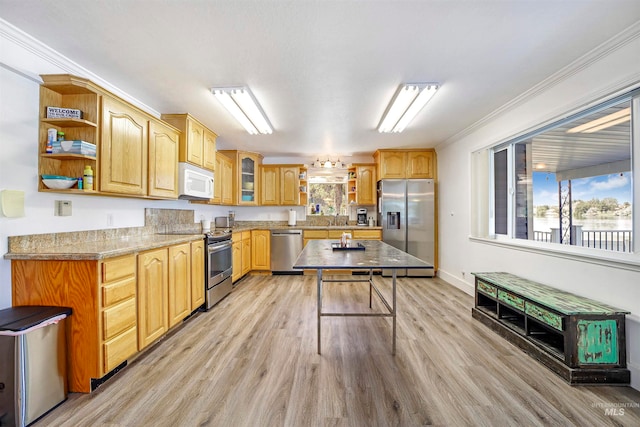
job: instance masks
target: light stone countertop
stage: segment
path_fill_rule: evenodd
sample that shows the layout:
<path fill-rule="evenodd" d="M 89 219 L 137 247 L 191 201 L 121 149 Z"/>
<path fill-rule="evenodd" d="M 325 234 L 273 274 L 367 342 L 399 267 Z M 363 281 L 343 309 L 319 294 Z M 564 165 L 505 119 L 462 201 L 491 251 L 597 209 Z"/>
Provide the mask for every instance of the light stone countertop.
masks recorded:
<path fill-rule="evenodd" d="M 146 235 L 121 237 L 112 239 L 78 242 L 71 244 L 42 246 L 37 248 L 14 249 L 4 255 L 4 259 L 27 260 L 97 260 L 135 253 L 162 247 L 204 239 L 203 234 L 172 235 L 158 234 L 148 234 Z"/>
<path fill-rule="evenodd" d="M 392 269 L 419 268 L 434 268 L 432 265 L 381 241 L 373 240 L 352 240 L 352 245 L 362 244 L 366 250 L 333 250 L 331 244 L 336 242 L 330 239 L 310 240 L 296 261 L 293 268 L 298 269 L 339 269 L 343 268 L 354 269 L 388 268 Z"/>

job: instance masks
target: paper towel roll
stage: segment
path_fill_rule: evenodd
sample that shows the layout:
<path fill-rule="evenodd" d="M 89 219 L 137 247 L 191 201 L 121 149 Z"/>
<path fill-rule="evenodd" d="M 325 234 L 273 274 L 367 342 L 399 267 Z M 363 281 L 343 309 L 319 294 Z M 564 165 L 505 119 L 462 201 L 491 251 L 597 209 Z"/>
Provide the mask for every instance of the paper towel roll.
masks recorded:
<path fill-rule="evenodd" d="M 288 225 L 291 226 L 295 226 L 296 224 L 296 211 L 292 209 L 289 210 L 288 219 Z"/>

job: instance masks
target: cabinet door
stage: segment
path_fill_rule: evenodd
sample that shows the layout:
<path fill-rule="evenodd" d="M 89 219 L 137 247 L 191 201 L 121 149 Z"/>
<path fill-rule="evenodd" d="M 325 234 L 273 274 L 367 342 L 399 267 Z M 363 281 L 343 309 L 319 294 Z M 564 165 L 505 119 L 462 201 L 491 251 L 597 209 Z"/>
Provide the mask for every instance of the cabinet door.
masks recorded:
<path fill-rule="evenodd" d="M 357 166 L 357 203 L 361 205 L 376 205 L 376 175 L 375 166 L 371 165 L 372 166 Z"/>
<path fill-rule="evenodd" d="M 169 247 L 169 265 L 168 298 L 169 328 L 177 325 L 191 313 L 191 250 L 189 242 L 182 244 Z"/>
<path fill-rule="evenodd" d="M 282 205 L 298 205 L 300 197 L 299 188 L 299 167 L 280 167 L 280 201 Z"/>
<path fill-rule="evenodd" d="M 148 122 L 147 118 L 132 107 L 124 103 L 104 95 L 103 104 L 102 138 L 100 146 L 99 191 L 124 194 L 143 195 L 147 194 Z"/>
<path fill-rule="evenodd" d="M 221 163 L 222 169 L 222 182 L 221 195 L 222 199 L 221 204 L 224 205 L 233 205 L 234 201 L 233 194 L 234 196 L 233 187 L 233 169 L 231 161 L 225 160 Z"/>
<path fill-rule="evenodd" d="M 150 196 L 166 198 L 177 199 L 178 195 L 178 160 L 179 136 L 177 132 L 159 122 L 151 120 L 149 124 L 149 150 L 148 179 L 148 193 Z"/>
<path fill-rule="evenodd" d="M 426 178 L 431 179 L 435 178 L 434 163 L 434 152 L 428 151 L 423 152 L 407 152 L 407 178 Z"/>
<path fill-rule="evenodd" d="M 208 170 L 215 171 L 216 161 L 216 134 L 205 128 L 204 130 L 203 153 L 203 167 Z"/>
<path fill-rule="evenodd" d="M 395 178 L 406 178 L 406 152 L 392 152 L 380 151 L 380 179 Z"/>
<path fill-rule="evenodd" d="M 222 168 L 220 155 L 217 155 L 215 160 L 214 179 L 213 196 L 211 200 L 211 204 L 221 204 L 222 200 L 222 188 L 224 184 L 223 181 L 223 172 Z"/>
<path fill-rule="evenodd" d="M 251 246 L 251 241 L 250 232 L 242 232 L 248 234 L 249 238 L 243 237 L 242 244 L 242 263 L 241 261 L 242 275 L 247 274 L 251 269 L 251 257 L 252 253 Z"/>
<path fill-rule="evenodd" d="M 205 273 L 204 262 L 206 254 L 205 251 L 204 240 L 191 242 L 191 312 L 205 303 Z"/>
<path fill-rule="evenodd" d="M 138 349 L 141 350 L 163 335 L 168 330 L 168 252 L 166 248 L 143 252 L 138 255 Z"/>
<path fill-rule="evenodd" d="M 241 154 L 240 153 L 238 161 L 239 184 L 238 205 L 257 205 L 258 183 L 257 175 L 258 169 L 257 170 L 258 163 L 253 155 Z"/>
<path fill-rule="evenodd" d="M 187 142 L 186 146 L 187 152 L 186 158 L 188 162 L 201 167 L 203 166 L 204 158 L 204 127 L 192 120 L 187 120 Z"/>
<path fill-rule="evenodd" d="M 280 204 L 280 193 L 279 189 L 280 183 L 280 168 L 276 166 L 263 165 L 261 168 L 261 205 L 276 205 Z"/>
<path fill-rule="evenodd" d="M 243 274 L 242 273 L 242 241 L 235 241 L 232 245 L 232 281 L 234 282 L 241 278 Z"/>
<path fill-rule="evenodd" d="M 251 230 L 252 246 L 251 262 L 253 270 L 270 270 L 270 230 Z"/>

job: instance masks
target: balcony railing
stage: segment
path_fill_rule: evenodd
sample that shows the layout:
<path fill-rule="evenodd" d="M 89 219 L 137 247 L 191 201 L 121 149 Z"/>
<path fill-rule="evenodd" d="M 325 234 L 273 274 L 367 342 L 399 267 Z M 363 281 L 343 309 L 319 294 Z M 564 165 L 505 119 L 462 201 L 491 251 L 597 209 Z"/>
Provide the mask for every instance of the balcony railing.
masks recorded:
<path fill-rule="evenodd" d="M 581 226 L 575 226 L 574 237 L 575 245 L 579 246 L 596 248 L 621 252 L 632 252 L 632 230 L 581 230 Z M 545 242 L 560 242 L 559 233 L 559 229 L 553 229 L 549 232 L 541 231 L 534 231 L 534 240 Z"/>

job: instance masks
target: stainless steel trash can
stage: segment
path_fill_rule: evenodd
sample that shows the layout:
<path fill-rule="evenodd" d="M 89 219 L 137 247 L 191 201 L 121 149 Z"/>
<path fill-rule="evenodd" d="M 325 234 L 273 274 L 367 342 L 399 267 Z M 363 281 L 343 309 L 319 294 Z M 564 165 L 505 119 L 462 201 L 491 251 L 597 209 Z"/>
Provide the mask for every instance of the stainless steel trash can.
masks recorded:
<path fill-rule="evenodd" d="M 66 361 L 65 318 L 71 314 L 71 308 L 42 306 L 21 306 L 0 310 L 0 426 L 25 426 L 33 422 L 66 399 L 67 395 L 66 376 Z"/>

